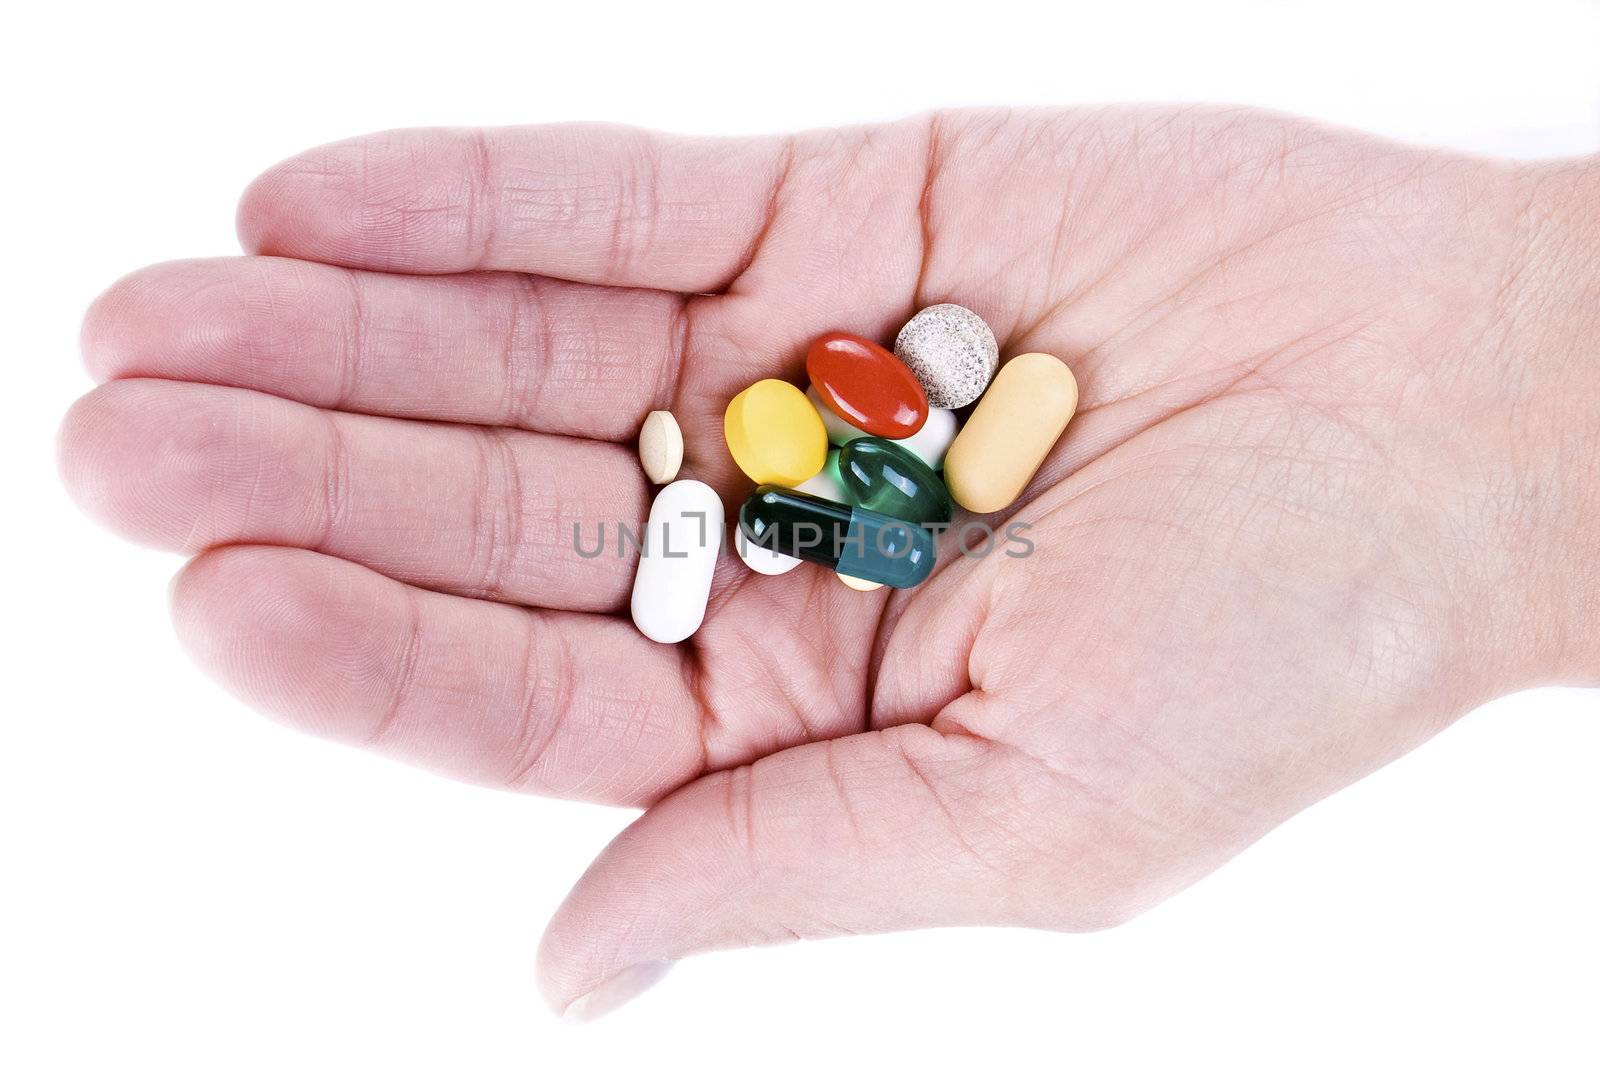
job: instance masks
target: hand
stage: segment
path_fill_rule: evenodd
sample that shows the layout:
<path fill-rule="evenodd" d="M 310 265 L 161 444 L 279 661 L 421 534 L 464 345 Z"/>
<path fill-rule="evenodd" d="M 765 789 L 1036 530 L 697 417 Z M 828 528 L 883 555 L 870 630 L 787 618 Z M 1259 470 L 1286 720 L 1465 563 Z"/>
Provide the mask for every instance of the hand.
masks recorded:
<path fill-rule="evenodd" d="M 1597 188 L 1592 166 L 1515 166 L 1407 148 L 1278 117 L 1194 109 L 965 114 L 783 139 L 702 140 L 586 126 L 388 133 L 317 149 L 271 170 L 247 191 L 239 219 L 248 258 L 157 265 L 116 284 L 90 311 L 83 346 L 99 387 L 72 409 L 63 432 L 63 473 L 83 504 L 127 537 L 195 555 L 173 588 L 177 628 L 200 662 L 249 702 L 296 725 L 483 783 L 648 808 L 595 862 L 550 926 L 541 953 L 541 984 L 553 1005 L 592 1015 L 628 997 L 685 954 L 748 942 L 941 924 L 999 923 L 1075 929 L 1113 925 L 1194 881 L 1294 812 L 1385 763 L 1490 696 L 1542 681 L 1599 679 L 1594 580 L 1582 567 L 1596 528 L 1596 361 L 1575 359 L 1584 326 L 1576 202 Z M 633 555 L 578 556 L 572 531 L 640 524 L 650 498 L 629 442 L 648 410 L 669 407 L 685 427 L 688 475 L 713 483 L 733 510 L 748 488 L 722 446 L 721 411 L 733 393 L 764 375 L 798 379 L 808 339 L 835 327 L 886 340 L 920 306 L 950 299 L 993 324 L 1004 354 L 1043 349 L 1069 361 L 1083 388 L 1077 420 L 1008 520 L 1030 523 L 1031 556 L 963 557 L 947 534 L 938 575 L 912 592 L 859 594 L 813 566 L 773 579 L 722 561 L 704 629 L 681 647 L 653 645 L 626 621 Z"/>

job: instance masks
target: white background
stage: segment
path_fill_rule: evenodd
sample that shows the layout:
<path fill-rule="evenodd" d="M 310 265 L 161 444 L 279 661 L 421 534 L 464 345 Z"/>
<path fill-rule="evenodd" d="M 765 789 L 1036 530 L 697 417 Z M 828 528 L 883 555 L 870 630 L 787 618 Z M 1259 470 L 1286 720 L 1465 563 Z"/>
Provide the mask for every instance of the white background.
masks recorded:
<path fill-rule="evenodd" d="M 1291 822 L 1213 878 L 1126 928 L 1087 937 L 1012 931 L 938 931 L 750 951 L 690 960 L 641 1001 L 592 1026 L 563 1026 L 537 1002 L 530 965 L 545 918 L 628 813 L 466 788 L 287 732 L 256 717 L 188 666 L 167 625 L 164 587 L 178 559 L 126 546 L 84 521 L 57 487 L 52 453 L 58 415 L 88 384 L 76 356 L 77 319 L 92 296 L 121 273 L 153 260 L 234 252 L 233 199 L 251 176 L 280 157 L 321 141 L 397 125 L 612 119 L 708 133 L 763 131 L 898 116 L 938 105 L 1168 98 L 1261 103 L 1442 145 L 1526 156 L 1600 148 L 1600 5 L 1582 2 L 1451 3 L 873 4 L 559 5 L 221 3 L 177 7 L 36 5 L 6 14 L 0 280 L 7 333 L 0 653 L 0 1068 L 648 1067 L 667 1059 L 721 1068 L 803 1065 L 1165 1067 L 1594 1067 L 1600 1064 L 1600 701 L 1594 692 L 1527 692 L 1474 714 L 1428 747 Z"/>

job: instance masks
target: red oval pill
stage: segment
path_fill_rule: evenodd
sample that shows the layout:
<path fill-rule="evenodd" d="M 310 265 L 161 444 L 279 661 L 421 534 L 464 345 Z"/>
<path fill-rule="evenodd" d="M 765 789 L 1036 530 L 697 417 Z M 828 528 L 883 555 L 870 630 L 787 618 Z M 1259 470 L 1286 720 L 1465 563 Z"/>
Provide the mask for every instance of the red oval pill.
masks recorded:
<path fill-rule="evenodd" d="M 843 419 L 872 436 L 893 439 L 909 437 L 921 429 L 929 413 L 925 391 L 909 368 L 888 350 L 870 340 L 842 332 L 829 332 L 814 340 L 807 353 L 807 371 L 813 386 L 830 409 Z"/>

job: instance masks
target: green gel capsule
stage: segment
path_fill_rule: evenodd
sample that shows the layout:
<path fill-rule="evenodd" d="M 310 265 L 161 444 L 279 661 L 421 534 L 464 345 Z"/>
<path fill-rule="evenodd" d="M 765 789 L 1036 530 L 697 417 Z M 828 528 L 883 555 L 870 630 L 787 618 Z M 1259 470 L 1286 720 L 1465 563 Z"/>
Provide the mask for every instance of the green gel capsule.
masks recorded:
<path fill-rule="evenodd" d="M 839 450 L 835 448 L 829 451 L 827 460 L 822 471 L 838 484 L 843 485 L 842 475 L 839 466 Z"/>
<path fill-rule="evenodd" d="M 899 588 L 912 588 L 927 578 L 935 563 L 934 541 L 928 531 L 918 525 L 865 508 L 837 503 L 809 494 L 774 485 L 762 485 L 742 505 L 738 522 L 747 541 L 774 551 L 820 564 L 846 575 Z"/>
<path fill-rule="evenodd" d="M 839 449 L 838 465 L 842 482 L 852 501 L 871 510 L 918 524 L 948 524 L 952 519 L 954 507 L 943 480 L 921 459 L 902 446 L 882 438 L 865 437 L 849 441 Z"/>

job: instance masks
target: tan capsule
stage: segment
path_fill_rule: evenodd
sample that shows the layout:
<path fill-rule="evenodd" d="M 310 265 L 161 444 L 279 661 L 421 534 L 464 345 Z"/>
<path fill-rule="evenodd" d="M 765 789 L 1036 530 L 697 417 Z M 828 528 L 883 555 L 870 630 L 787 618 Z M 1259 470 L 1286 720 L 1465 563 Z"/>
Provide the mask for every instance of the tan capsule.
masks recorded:
<path fill-rule="evenodd" d="M 658 485 L 670 483 L 677 477 L 682 464 L 684 445 L 682 434 L 677 421 L 669 411 L 650 411 L 640 431 L 638 448 L 641 465 L 651 482 Z"/>
<path fill-rule="evenodd" d="M 1077 383 L 1069 367 L 1057 357 L 1039 352 L 1019 355 L 1003 365 L 952 444 L 945 459 L 945 479 L 955 502 L 973 513 L 991 513 L 1008 507 L 1019 497 L 1069 423 L 1078 401 Z"/>
<path fill-rule="evenodd" d="M 847 586 L 857 591 L 866 592 L 874 591 L 883 587 L 882 583 L 867 580 L 841 573 L 834 574 Z"/>

